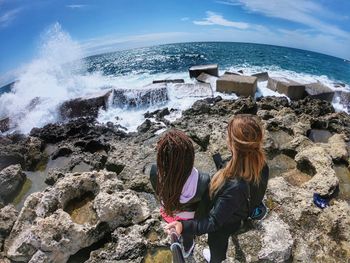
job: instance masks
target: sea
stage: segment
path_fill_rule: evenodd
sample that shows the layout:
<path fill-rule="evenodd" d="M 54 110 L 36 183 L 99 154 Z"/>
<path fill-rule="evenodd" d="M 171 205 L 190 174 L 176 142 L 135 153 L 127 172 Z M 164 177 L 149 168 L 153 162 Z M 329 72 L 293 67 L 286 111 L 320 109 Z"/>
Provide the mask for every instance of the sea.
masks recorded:
<path fill-rule="evenodd" d="M 11 121 L 20 132 L 27 133 L 34 127 L 40 127 L 59 120 L 58 107 L 64 101 L 106 91 L 111 88 L 120 89 L 137 89 L 160 79 L 184 79 L 188 84 L 197 82 L 189 77 L 188 68 L 194 65 L 210 64 L 214 63 L 219 65 L 219 73 L 222 74 L 226 71 L 234 71 L 243 70 L 245 75 L 267 71 L 271 77 L 285 77 L 303 83 L 320 82 L 336 90 L 350 90 L 350 62 L 344 59 L 304 50 L 277 46 L 247 43 L 225 42 L 199 42 L 170 44 L 119 51 L 85 57 L 83 46 L 73 40 L 69 34 L 57 26 L 50 29 L 43 37 L 37 53 L 34 59 L 22 67 L 14 85 L 0 90 L 0 118 L 10 116 Z M 106 110 L 99 110 L 98 121 L 102 123 L 111 122 L 122 125 L 129 131 L 134 131 L 145 119 L 143 113 L 165 107 L 176 109 L 167 119 L 174 120 L 181 117 L 181 112 L 190 107 L 199 98 L 195 96 L 178 96 L 171 94 L 168 102 L 133 108 L 127 107 L 110 105 Z M 257 97 L 270 95 L 283 96 L 266 88 L 267 81 L 258 83 Z M 347 111 L 339 102 L 339 98 L 335 97 L 333 103 L 337 111 Z M 237 98 L 233 95 L 221 94 L 214 90 L 214 95 L 220 95 L 225 98 Z M 35 108 L 27 107 L 37 97 Z M 336 83 L 341 83 L 341 87 L 336 88 Z"/>

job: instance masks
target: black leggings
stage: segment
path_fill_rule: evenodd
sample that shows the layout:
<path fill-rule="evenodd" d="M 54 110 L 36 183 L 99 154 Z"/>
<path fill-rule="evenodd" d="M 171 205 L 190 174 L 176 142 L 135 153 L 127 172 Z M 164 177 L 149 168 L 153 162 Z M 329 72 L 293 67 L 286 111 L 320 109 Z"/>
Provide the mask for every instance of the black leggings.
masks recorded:
<path fill-rule="evenodd" d="M 222 228 L 216 232 L 208 233 L 208 242 L 211 256 L 210 263 L 219 263 L 226 259 L 226 255 L 228 246 L 229 237 L 232 235 L 239 229 L 240 225 L 236 225 L 232 227 L 226 227 Z"/>
<path fill-rule="evenodd" d="M 194 240 L 194 236 L 195 235 L 191 234 L 182 233 L 181 236 L 182 236 L 183 242 L 184 250 L 187 251 L 192 247 Z"/>

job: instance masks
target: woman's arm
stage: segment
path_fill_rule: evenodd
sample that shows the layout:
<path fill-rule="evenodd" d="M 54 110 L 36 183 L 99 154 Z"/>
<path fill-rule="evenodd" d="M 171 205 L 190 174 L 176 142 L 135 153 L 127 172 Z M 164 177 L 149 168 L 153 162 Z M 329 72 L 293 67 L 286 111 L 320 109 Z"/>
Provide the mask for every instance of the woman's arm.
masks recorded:
<path fill-rule="evenodd" d="M 167 229 L 174 227 L 178 230 L 183 228 L 181 232 L 189 233 L 199 235 L 206 233 L 217 231 L 221 227 L 226 223 L 238 223 L 247 216 L 247 188 L 246 184 L 242 183 L 234 182 L 236 183 L 231 182 L 224 185 L 224 189 L 218 193 L 218 195 L 213 207 L 210 212 L 208 216 L 200 219 L 181 221 L 181 226 L 179 226 L 179 223 L 174 222 L 168 225 Z"/>

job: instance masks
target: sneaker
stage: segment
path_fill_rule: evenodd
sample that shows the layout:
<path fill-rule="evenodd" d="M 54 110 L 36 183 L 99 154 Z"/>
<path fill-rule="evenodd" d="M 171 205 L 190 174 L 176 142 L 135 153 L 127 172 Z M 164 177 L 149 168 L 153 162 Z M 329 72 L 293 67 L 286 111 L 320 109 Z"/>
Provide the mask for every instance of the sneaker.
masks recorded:
<path fill-rule="evenodd" d="M 188 258 L 192 253 L 194 249 L 195 245 L 194 239 L 192 245 L 189 250 L 185 251 L 185 250 L 182 246 L 182 253 L 184 258 Z"/>
<path fill-rule="evenodd" d="M 203 249 L 203 255 L 206 261 L 209 262 L 210 262 L 211 257 L 210 252 L 211 251 L 207 248 Z"/>
<path fill-rule="evenodd" d="M 251 216 L 250 217 L 251 219 L 256 220 L 263 220 L 267 215 L 269 210 L 268 209 L 263 202 L 259 205 L 259 206 L 254 209 Z"/>

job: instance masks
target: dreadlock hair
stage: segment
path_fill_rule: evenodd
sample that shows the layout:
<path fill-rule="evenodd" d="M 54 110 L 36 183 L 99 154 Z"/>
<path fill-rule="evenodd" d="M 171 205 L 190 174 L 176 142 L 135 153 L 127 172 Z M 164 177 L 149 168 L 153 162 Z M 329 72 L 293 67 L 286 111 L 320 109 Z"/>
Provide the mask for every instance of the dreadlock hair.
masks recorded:
<path fill-rule="evenodd" d="M 158 142 L 157 147 L 157 182 L 156 193 L 161 202 L 166 214 L 173 216 L 173 212 L 180 210 L 180 197 L 183 187 L 193 168 L 194 162 L 194 147 L 189 137 L 183 132 L 179 130 L 173 129 L 162 136 Z"/>
<path fill-rule="evenodd" d="M 226 180 L 234 178 L 241 178 L 248 182 L 252 182 L 258 184 L 260 180 L 260 174 L 265 164 L 266 158 L 264 151 L 262 147 L 264 134 L 263 128 L 259 121 L 252 115 L 246 114 L 241 114 L 233 117 L 230 121 L 228 127 L 228 139 L 227 143 L 232 155 L 231 159 L 224 168 L 218 171 L 214 176 L 210 184 L 209 194 L 212 199 L 221 187 L 222 187 Z"/>

